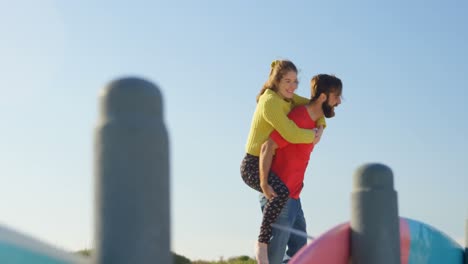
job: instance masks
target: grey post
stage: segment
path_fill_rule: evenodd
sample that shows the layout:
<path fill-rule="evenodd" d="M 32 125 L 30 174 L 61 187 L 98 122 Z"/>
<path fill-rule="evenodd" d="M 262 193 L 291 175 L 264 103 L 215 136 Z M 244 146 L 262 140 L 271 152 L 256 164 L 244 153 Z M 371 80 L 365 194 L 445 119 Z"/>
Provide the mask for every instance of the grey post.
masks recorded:
<path fill-rule="evenodd" d="M 94 261 L 98 264 L 136 264 L 173 263 L 170 250 L 169 159 L 169 148 L 167 131 L 163 119 L 162 97 L 158 88 L 150 82 L 135 78 L 125 78 L 113 81 L 100 93 L 100 115 L 95 132 L 95 217 L 95 231 L 94 236 L 95 250 Z"/>
<path fill-rule="evenodd" d="M 397 195 L 393 185 L 393 174 L 391 169 L 383 164 L 364 164 L 355 171 L 353 182 L 353 190 L 351 200 L 351 245 L 352 263 L 363 264 L 400 264 L 400 245 L 399 222 L 397 199 Z"/>

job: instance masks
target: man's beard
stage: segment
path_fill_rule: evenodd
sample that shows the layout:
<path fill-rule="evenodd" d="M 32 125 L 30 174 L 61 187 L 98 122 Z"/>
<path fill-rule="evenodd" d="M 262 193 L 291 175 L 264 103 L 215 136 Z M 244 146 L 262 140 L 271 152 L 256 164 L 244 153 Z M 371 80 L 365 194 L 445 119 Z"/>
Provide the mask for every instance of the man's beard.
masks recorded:
<path fill-rule="evenodd" d="M 328 98 L 327 101 L 322 104 L 322 108 L 324 115 L 326 118 L 330 118 L 335 116 L 334 107 L 337 105 L 333 106 L 329 105 Z"/>

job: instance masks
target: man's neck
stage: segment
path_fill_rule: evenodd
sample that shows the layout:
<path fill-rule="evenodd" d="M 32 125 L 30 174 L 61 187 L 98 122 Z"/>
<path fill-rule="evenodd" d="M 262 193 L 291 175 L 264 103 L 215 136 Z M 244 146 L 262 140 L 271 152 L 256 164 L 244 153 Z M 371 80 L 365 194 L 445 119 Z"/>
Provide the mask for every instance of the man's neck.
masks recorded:
<path fill-rule="evenodd" d="M 306 105 L 305 106 L 309 114 L 309 115 L 314 122 L 318 120 L 320 118 L 324 116 L 323 110 L 321 105 L 317 102 L 311 102 Z"/>

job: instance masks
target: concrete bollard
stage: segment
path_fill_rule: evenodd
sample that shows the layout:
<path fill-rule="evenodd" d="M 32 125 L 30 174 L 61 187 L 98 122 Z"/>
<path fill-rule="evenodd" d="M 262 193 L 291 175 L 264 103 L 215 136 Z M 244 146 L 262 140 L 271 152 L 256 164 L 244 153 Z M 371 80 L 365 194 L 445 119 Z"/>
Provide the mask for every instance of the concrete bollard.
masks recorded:
<path fill-rule="evenodd" d="M 95 245 L 94 264 L 123 264 L 136 263 L 141 264 L 172 263 L 172 257 L 170 253 L 169 155 L 168 135 L 163 119 L 162 97 L 158 88 L 152 83 L 136 78 L 117 79 L 103 89 L 100 99 L 100 115 L 95 132 L 95 227 L 94 240 Z"/>
<path fill-rule="evenodd" d="M 351 210 L 351 247 L 352 263 L 363 264 L 400 264 L 400 244 L 399 221 L 397 198 L 397 194 L 393 185 L 393 174 L 390 168 L 381 164 L 365 164 L 357 169 L 354 175 Z"/>

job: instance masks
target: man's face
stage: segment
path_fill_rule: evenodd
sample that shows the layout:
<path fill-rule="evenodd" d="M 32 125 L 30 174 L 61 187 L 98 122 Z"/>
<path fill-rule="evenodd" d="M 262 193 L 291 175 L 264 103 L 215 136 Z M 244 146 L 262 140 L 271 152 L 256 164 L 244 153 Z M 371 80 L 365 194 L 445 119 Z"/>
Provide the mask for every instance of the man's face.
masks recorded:
<path fill-rule="evenodd" d="M 341 95 L 335 94 L 337 93 L 331 92 L 333 93 L 330 93 L 326 100 L 322 105 L 322 109 L 326 118 L 330 118 L 335 116 L 334 108 L 340 104 L 341 104 Z"/>

